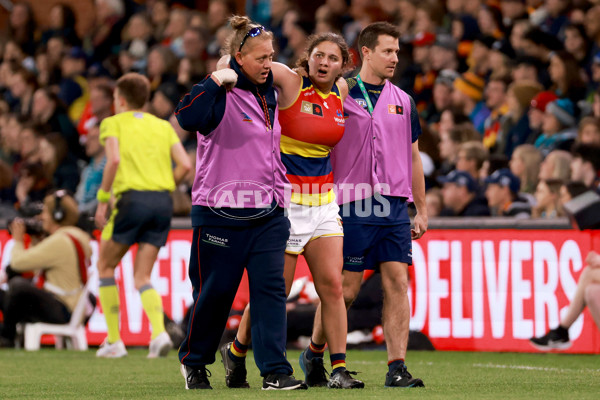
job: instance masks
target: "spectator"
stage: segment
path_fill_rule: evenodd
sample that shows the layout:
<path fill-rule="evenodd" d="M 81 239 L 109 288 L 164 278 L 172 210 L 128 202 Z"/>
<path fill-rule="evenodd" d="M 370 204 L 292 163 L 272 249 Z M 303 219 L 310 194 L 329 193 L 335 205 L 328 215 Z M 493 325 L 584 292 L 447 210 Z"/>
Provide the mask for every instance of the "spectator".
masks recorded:
<path fill-rule="evenodd" d="M 564 150 L 554 150 L 547 155 L 543 160 L 540 165 L 538 178 L 541 180 L 548 179 L 558 179 L 566 181 L 571 177 L 571 166 L 572 157 L 570 153 Z"/>
<path fill-rule="evenodd" d="M 515 148 L 510 161 L 510 169 L 513 174 L 520 179 L 521 183 L 520 192 L 523 193 L 533 194 L 535 192 L 538 180 L 538 176 L 540 171 L 540 164 L 542 160 L 541 153 L 532 144 L 524 144 Z"/>
<path fill-rule="evenodd" d="M 554 92 L 548 91 L 544 91 L 535 95 L 531 102 L 531 106 L 528 111 L 529 125 L 532 131 L 524 143 L 529 143 L 533 144 L 542 132 L 542 126 L 547 105 L 549 103 L 559 98 Z"/>
<path fill-rule="evenodd" d="M 36 26 L 34 15 L 30 5 L 26 2 L 19 2 L 14 5 L 10 14 L 8 24 L 8 33 L 10 38 L 15 41 L 24 52 L 30 55 L 34 55 Z"/>
<path fill-rule="evenodd" d="M 571 167 L 571 180 L 576 181 L 583 182 L 588 188 L 595 189 L 599 188 L 600 179 L 599 175 L 600 171 L 600 146 L 596 146 L 581 144 L 575 147 L 572 152 L 573 158 L 570 165 Z"/>
<path fill-rule="evenodd" d="M 150 18 L 144 13 L 138 13 L 131 16 L 124 27 L 123 34 L 123 41 L 127 42 L 134 41 L 138 41 L 145 44 L 147 49 L 151 47 L 156 43 L 156 41 L 153 35 L 153 27 Z"/>
<path fill-rule="evenodd" d="M 563 27 L 568 21 L 568 16 L 567 14 L 570 9 L 570 1 L 552 0 L 546 0 L 544 4 L 544 8 L 547 14 L 547 15 L 540 25 L 541 29 L 555 37 L 560 37 L 562 40 L 564 36 Z"/>
<path fill-rule="evenodd" d="M 570 53 L 578 63 L 579 67 L 584 69 L 588 75 L 590 74 L 589 67 L 591 63 L 591 50 L 590 52 L 591 43 L 586 33 L 583 25 L 571 23 L 571 24 L 566 25 L 564 32 L 565 32 L 565 38 L 564 42 L 566 51 Z"/>
<path fill-rule="evenodd" d="M 111 83 L 101 81 L 91 86 L 88 106 L 77 127 L 79 134 L 85 136 L 92 127 L 99 124 L 104 119 L 112 115 L 113 113 L 113 87 Z"/>
<path fill-rule="evenodd" d="M 510 44 L 517 54 L 523 55 L 525 52 L 525 48 L 526 44 L 524 40 L 525 34 L 530 30 L 532 26 L 531 22 L 527 19 L 520 19 L 514 22 L 509 38 Z M 500 3 L 504 4 L 505 0 Z"/>
<path fill-rule="evenodd" d="M 88 82 L 84 75 L 86 71 L 86 56 L 82 49 L 77 47 L 73 47 L 64 54 L 61 65 L 62 77 L 59 87 L 58 97 L 67 108 L 69 117 L 74 124 L 78 122 L 89 98 L 89 87 Z"/>
<path fill-rule="evenodd" d="M 415 33 L 414 29 L 417 6 L 420 2 L 417 0 L 400 0 L 398 7 L 399 13 L 399 17 L 400 21 L 398 27 L 402 36 L 400 37 L 413 37 Z"/>
<path fill-rule="evenodd" d="M 162 83 L 171 81 L 172 82 L 176 81 L 178 60 L 174 52 L 167 47 L 156 45 L 151 50 L 148 56 L 147 76 L 151 83 L 151 89 L 153 93 Z"/>
<path fill-rule="evenodd" d="M 573 103 L 567 98 L 561 98 L 551 102 L 547 106 L 542 125 L 542 134 L 535 140 L 535 146 L 541 151 L 544 156 L 548 155 L 552 150 L 558 149 L 569 150 L 577 135 L 575 128 L 576 122 L 574 107 Z"/>
<path fill-rule="evenodd" d="M 125 22 L 124 18 L 125 12 L 125 8 L 123 0 L 95 0 L 95 9 L 94 13 L 95 17 L 95 24 L 91 31 L 90 38 L 92 48 L 90 49 L 93 53 L 93 60 L 100 63 L 116 54 L 114 49 L 118 49 L 121 41 L 121 35 Z"/>
<path fill-rule="evenodd" d="M 104 147 L 100 145 L 99 138 L 99 122 L 98 122 L 89 129 L 85 144 L 85 151 L 90 160 L 89 164 L 82 170 L 79 184 L 75 194 L 75 198 L 78 204 L 80 212 L 94 217 L 97 204 L 96 194 L 101 183 L 104 168 L 106 161 Z"/>
<path fill-rule="evenodd" d="M 46 44 L 51 37 L 56 36 L 62 37 L 66 43 L 72 46 L 81 46 L 81 40 L 77 34 L 76 29 L 76 17 L 72 8 L 67 4 L 61 3 L 57 3 L 50 9 L 49 18 L 49 28 L 42 33 L 41 43 Z"/>
<path fill-rule="evenodd" d="M 76 201 L 62 190 L 44 198 L 41 218 L 43 229 L 50 235 L 27 249 L 24 247 L 25 225 L 23 220 L 15 219 L 10 226 L 14 241 L 14 245 L 12 249 L 10 269 L 17 273 L 31 271 L 43 271 L 45 278 L 44 289 L 37 288 L 29 281 L 20 277 L 15 277 L 10 280 L 2 309 L 4 316 L 4 324 L 0 338 L 0 347 L 13 347 L 18 322 L 44 322 L 57 324 L 68 323 L 72 312 L 79 298 L 83 284 L 87 280 L 86 263 L 80 259 L 79 251 L 88 263 L 91 255 L 90 237 L 83 231 L 75 226 L 78 220 L 78 211 Z"/>
<path fill-rule="evenodd" d="M 564 205 L 571 200 L 576 197 L 588 191 L 589 189 L 583 182 L 575 181 L 569 181 L 561 185 L 560 192 L 559 200 L 561 208 L 564 213 Z"/>
<path fill-rule="evenodd" d="M 511 73 L 513 81 L 517 82 L 520 81 L 539 82 L 539 75 L 541 66 L 539 61 L 535 57 L 527 56 L 518 56 L 514 61 L 513 68 Z"/>
<path fill-rule="evenodd" d="M 555 218 L 564 215 L 560 205 L 560 189 L 563 183 L 563 181 L 555 179 L 549 180 L 542 180 L 538 183 L 535 194 L 536 205 L 532 210 L 532 217 L 537 218 Z"/>
<path fill-rule="evenodd" d="M 576 140 L 576 144 L 582 144 L 600 146 L 600 120 L 595 117 L 585 117 L 580 121 L 578 129 L 578 135 Z"/>
<path fill-rule="evenodd" d="M 483 34 L 491 36 L 497 39 L 502 39 L 504 36 L 502 18 L 501 12 L 498 8 L 485 5 L 481 5 L 478 12 L 477 17 L 479 27 Z"/>
<path fill-rule="evenodd" d="M 421 115 L 426 121 L 428 125 L 437 124 L 440 122 L 442 112 L 450 108 L 452 101 L 452 91 L 454 79 L 458 76 L 458 73 L 449 69 L 445 69 L 440 71 L 440 72 L 434 83 L 432 95 L 433 96 L 432 100 L 427 107 L 421 114 Z"/>
<path fill-rule="evenodd" d="M 464 171 L 456 170 L 444 176 L 438 178 L 438 181 L 443 184 L 442 192 L 445 208 L 441 211 L 440 216 L 490 216 L 490 211 L 484 200 L 477 196 L 478 188 L 477 182 L 470 173 Z"/>
<path fill-rule="evenodd" d="M 472 140 L 479 140 L 479 134 L 475 131 L 470 123 L 463 123 L 456 126 L 447 133 L 443 132 L 440 135 L 440 144 L 439 142 L 440 157 L 442 161 L 442 166 L 440 167 L 440 171 L 445 174 L 451 171 L 455 166 L 457 161 L 458 151 L 460 144 Z"/>
<path fill-rule="evenodd" d="M 187 91 L 185 87 L 174 82 L 165 82 L 158 87 L 154 94 L 150 103 L 151 108 L 154 114 L 160 118 L 168 120 L 177 105 L 181 99 L 186 93 Z"/>
<path fill-rule="evenodd" d="M 156 0 L 148 4 L 149 9 L 148 9 L 153 27 L 153 32 L 156 42 L 161 42 L 164 38 L 164 32 L 169 21 L 170 14 L 169 11 L 169 0 Z"/>
<path fill-rule="evenodd" d="M 456 169 L 462 171 L 469 173 L 473 179 L 477 182 L 479 178 L 481 169 L 485 160 L 488 158 L 488 151 L 479 140 L 472 140 L 461 143 L 458 148 L 456 164 Z"/>
<path fill-rule="evenodd" d="M 428 213 L 428 217 L 435 217 L 439 216 L 443 208 L 444 203 L 443 202 L 443 198 L 442 193 L 440 189 L 436 187 L 429 189 L 426 193 L 426 197 L 425 199 Z"/>
<path fill-rule="evenodd" d="M 428 32 L 419 32 L 415 37 L 412 43 L 413 51 L 414 71 L 411 72 L 415 74 L 412 84 L 413 97 L 420 113 L 430 102 L 432 95 L 432 91 L 436 77 L 436 73 L 433 69 L 432 64 L 432 60 L 433 56 L 432 49 L 435 39 L 435 34 Z"/>
<path fill-rule="evenodd" d="M 49 88 L 41 88 L 36 91 L 34 97 L 32 113 L 32 118 L 35 123 L 44 127 L 46 133 L 53 132 L 58 132 L 64 139 L 68 146 L 68 151 L 71 157 L 78 158 L 84 158 L 82 149 L 79 143 L 79 137 L 76 129 L 70 120 L 59 99 Z"/>
<path fill-rule="evenodd" d="M 165 37 L 161 44 L 168 46 L 173 53 L 179 58 L 184 57 L 183 42 L 183 34 L 187 28 L 189 23 L 189 12 L 187 9 L 179 8 L 173 8 L 170 14 L 169 22 L 164 32 Z"/>
<path fill-rule="evenodd" d="M 27 118 L 31 116 L 33 99 L 33 94 L 37 88 L 37 81 L 34 74 L 22 67 L 17 68 L 9 79 L 10 93 L 17 101 L 16 105 L 12 107 L 13 112 L 17 113 L 21 117 Z"/>
<path fill-rule="evenodd" d="M 444 69 L 456 71 L 463 70 L 459 62 L 457 54 L 457 43 L 450 35 L 444 34 L 438 34 L 431 50 L 431 66 L 436 73 Z"/>
<path fill-rule="evenodd" d="M 460 59 L 461 65 L 465 60 L 471 53 L 473 45 L 473 40 L 480 35 L 480 31 L 476 19 L 468 15 L 462 14 L 452 16 L 451 29 L 452 37 L 458 42 L 457 51 L 458 58 Z"/>
<path fill-rule="evenodd" d="M 542 86 L 538 83 L 534 81 L 516 81 L 509 85 L 506 99 L 508 110 L 506 117 L 503 121 L 501 129 L 502 133 L 497 144 L 497 153 L 503 153 L 509 158 L 517 146 L 525 143 L 534 142 L 533 136 L 535 133 L 530 127 L 529 110 L 532 99 L 542 90 Z"/>
<path fill-rule="evenodd" d="M 548 70 L 552 84 L 552 90 L 556 93 L 558 97 L 570 99 L 573 104 L 577 105 L 578 101 L 583 100 L 586 94 L 586 89 L 581 76 L 580 69 L 574 56 L 566 51 L 562 50 L 556 52 L 551 56 Z M 578 110 L 575 110 L 577 114 L 578 116 Z"/>
<path fill-rule="evenodd" d="M 530 217 L 531 213 L 531 208 L 530 203 L 519 196 L 520 184 L 520 180 L 508 169 L 504 168 L 494 172 L 486 179 L 487 187 L 485 194 L 487 198 L 490 209 L 493 216 L 509 216 L 521 219 Z"/>
<path fill-rule="evenodd" d="M 483 79 L 472 72 L 465 72 L 454 80 L 453 102 L 453 106 L 461 110 L 464 115 L 468 116 L 478 132 L 483 134 L 484 130 L 484 124 L 485 120 L 490 114 L 490 110 L 487 108 L 482 100 L 485 83 Z"/>
<path fill-rule="evenodd" d="M 496 39 L 492 36 L 481 34 L 475 38 L 470 55 L 467 60 L 467 63 L 471 72 L 484 77 L 488 76 L 491 69 L 490 59 L 489 54 L 493 44 Z"/>
<path fill-rule="evenodd" d="M 511 26 L 514 30 L 515 23 L 525 20 L 529 17 L 527 10 L 527 6 L 524 1 L 516 0 L 505 0 L 503 1 L 499 1 L 500 10 L 502 17 L 503 24 L 505 28 L 505 30 Z"/>
<path fill-rule="evenodd" d="M 498 137 L 505 115 L 508 111 L 508 107 L 506 103 L 506 96 L 508 81 L 506 77 L 491 77 L 485 89 L 485 106 L 490 110 L 490 114 L 484 122 L 484 126 L 483 145 L 490 151 L 495 152 L 498 143 Z"/>

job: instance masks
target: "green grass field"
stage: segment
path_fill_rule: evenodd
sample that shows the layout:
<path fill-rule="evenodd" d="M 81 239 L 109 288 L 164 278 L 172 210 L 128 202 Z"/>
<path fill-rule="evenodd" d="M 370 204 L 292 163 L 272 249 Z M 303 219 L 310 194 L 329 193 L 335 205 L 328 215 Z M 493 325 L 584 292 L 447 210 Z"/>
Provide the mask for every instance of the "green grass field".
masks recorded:
<path fill-rule="evenodd" d="M 224 382 L 224 371 L 219 358 L 209 369 L 212 373 L 211 383 L 215 391 L 185 391 L 183 378 L 180 374 L 177 355 L 174 350 L 164 359 L 146 360 L 146 349 L 129 349 L 128 357 L 116 360 L 96 359 L 93 349 L 87 352 L 62 351 L 48 348 L 37 352 L 0 349 L 0 399 L 179 399 L 203 397 L 218 399 L 236 399 L 281 398 L 289 399 L 336 398 L 365 398 L 490 399 L 600 399 L 600 358 L 596 355 L 436 352 L 411 351 L 407 358 L 409 370 L 415 376 L 423 379 L 427 387 L 411 389 L 387 389 L 383 387 L 384 376 L 387 369 L 384 351 L 348 351 L 348 364 L 350 369 L 360 371 L 359 378 L 365 382 L 365 390 L 334 390 L 323 388 L 313 388 L 306 391 L 280 392 L 267 392 L 260 390 L 262 381 L 250 355 L 248 360 L 250 389 L 227 389 Z M 289 358 L 298 378 L 303 376 L 298 364 L 299 351 L 290 351 Z"/>

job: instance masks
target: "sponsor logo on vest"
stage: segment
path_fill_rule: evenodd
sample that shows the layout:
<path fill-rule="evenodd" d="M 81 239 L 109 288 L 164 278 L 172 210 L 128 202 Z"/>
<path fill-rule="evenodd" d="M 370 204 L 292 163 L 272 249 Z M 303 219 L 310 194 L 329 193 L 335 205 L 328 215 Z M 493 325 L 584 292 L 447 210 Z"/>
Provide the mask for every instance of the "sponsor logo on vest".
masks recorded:
<path fill-rule="evenodd" d="M 342 111 L 338 109 L 337 111 L 336 109 L 336 115 L 334 118 L 334 119 L 338 124 L 339 125 L 344 125 L 345 123 L 344 115 L 343 115 Z"/>
<path fill-rule="evenodd" d="M 403 107 L 399 105 L 388 104 L 388 113 L 390 114 L 394 114 L 403 115 Z"/>
<path fill-rule="evenodd" d="M 211 189 L 208 194 L 207 199 L 210 209 L 215 213 L 226 218 L 240 220 L 247 220 L 261 218 L 271 213 L 275 209 L 272 206 L 273 200 L 278 201 L 277 195 L 271 187 L 260 182 L 245 180 L 236 180 L 222 183 Z M 243 209 L 248 210 L 242 215 L 236 215 L 235 209 Z"/>
<path fill-rule="evenodd" d="M 367 104 L 365 100 L 363 99 L 355 99 L 358 105 L 361 107 L 366 109 L 367 108 Z"/>
<path fill-rule="evenodd" d="M 314 90 L 313 90 L 311 90 L 306 92 L 305 91 L 304 96 L 310 96 L 316 93 L 315 92 Z"/>
<path fill-rule="evenodd" d="M 243 117 L 242 121 L 245 122 L 253 122 L 251 118 L 247 113 L 243 112 L 241 112 L 242 117 Z"/>
<path fill-rule="evenodd" d="M 323 117 L 323 111 L 321 106 L 317 104 L 311 103 L 307 101 L 302 101 L 301 108 L 301 112 L 314 115 L 317 116 Z"/>

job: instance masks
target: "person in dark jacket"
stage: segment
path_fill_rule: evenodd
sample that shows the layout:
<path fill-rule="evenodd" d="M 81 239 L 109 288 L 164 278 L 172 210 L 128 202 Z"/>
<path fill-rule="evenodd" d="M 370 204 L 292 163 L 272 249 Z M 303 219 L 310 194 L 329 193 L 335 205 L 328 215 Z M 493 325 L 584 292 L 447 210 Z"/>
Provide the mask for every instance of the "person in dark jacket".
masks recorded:
<path fill-rule="evenodd" d="M 478 188 L 477 182 L 473 178 L 468 172 L 458 170 L 454 170 L 447 175 L 438 178 L 438 182 L 443 183 L 442 193 L 445 207 L 439 216 L 490 216 L 490 211 L 484 198 L 477 196 Z"/>

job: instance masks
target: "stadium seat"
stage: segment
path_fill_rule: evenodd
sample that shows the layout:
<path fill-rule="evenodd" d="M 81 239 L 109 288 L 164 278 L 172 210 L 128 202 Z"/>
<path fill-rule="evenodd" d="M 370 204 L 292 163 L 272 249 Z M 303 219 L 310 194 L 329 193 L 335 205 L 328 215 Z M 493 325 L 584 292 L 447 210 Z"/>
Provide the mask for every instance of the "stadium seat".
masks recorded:
<path fill-rule="evenodd" d="M 55 335 L 55 346 L 58 350 L 63 348 L 63 339 L 67 339 L 67 348 L 82 351 L 86 351 L 88 347 L 85 327 L 86 307 L 88 303 L 88 297 L 90 281 L 89 280 L 81 292 L 80 297 L 71 316 L 69 323 L 65 324 L 35 323 L 27 323 L 24 327 L 24 344 L 25 350 L 32 351 L 39 351 L 42 335 Z"/>

